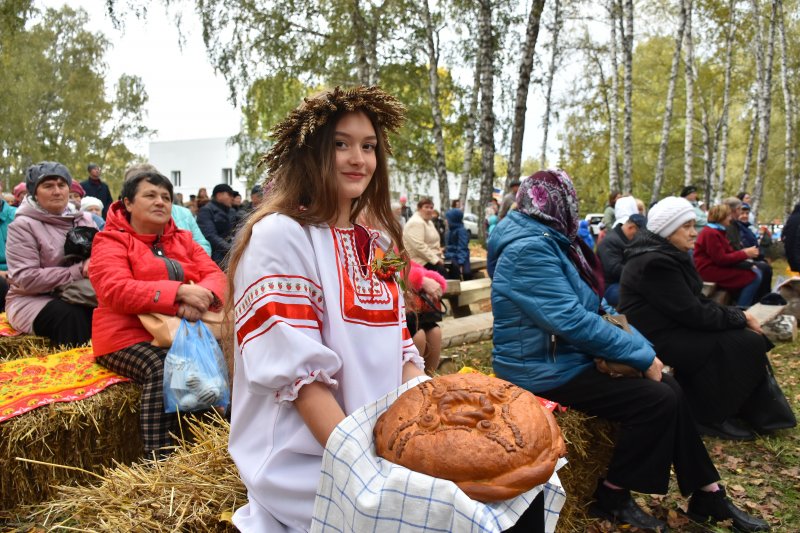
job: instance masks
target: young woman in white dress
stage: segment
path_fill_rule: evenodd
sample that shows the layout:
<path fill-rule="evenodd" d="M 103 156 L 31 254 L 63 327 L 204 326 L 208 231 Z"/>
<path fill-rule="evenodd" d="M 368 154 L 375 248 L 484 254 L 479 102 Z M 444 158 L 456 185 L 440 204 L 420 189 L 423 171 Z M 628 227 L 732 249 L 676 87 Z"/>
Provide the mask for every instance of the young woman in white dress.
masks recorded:
<path fill-rule="evenodd" d="M 229 267 L 235 335 L 230 451 L 248 491 L 249 503 L 235 512 L 234 523 L 241 531 L 307 531 L 310 525 L 324 446 L 334 427 L 350 413 L 388 393 L 410 379 L 422 375 L 423 363 L 407 331 L 402 291 L 394 279 L 373 271 L 378 233 L 353 222 L 366 209 L 403 254 L 401 230 L 390 208 L 386 133 L 401 126 L 404 108 L 396 99 L 376 88 L 361 87 L 348 91 L 337 89 L 306 100 L 272 131 L 276 141 L 264 159 L 271 177 L 270 191 L 264 203 L 245 223 L 231 252 Z"/>

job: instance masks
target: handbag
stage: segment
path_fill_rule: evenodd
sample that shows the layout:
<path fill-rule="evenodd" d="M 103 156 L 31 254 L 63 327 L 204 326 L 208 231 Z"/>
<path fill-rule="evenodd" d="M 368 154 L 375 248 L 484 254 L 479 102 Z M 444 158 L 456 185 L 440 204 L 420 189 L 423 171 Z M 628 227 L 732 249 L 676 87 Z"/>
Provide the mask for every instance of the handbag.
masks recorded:
<path fill-rule="evenodd" d="M 600 372 L 615 378 L 620 377 L 633 377 L 638 378 L 642 377 L 642 372 L 626 364 L 608 360 L 599 357 L 595 359 L 596 369 Z M 632 334 L 627 318 L 624 314 L 603 314 L 602 318 L 616 327 L 630 334 Z"/>
<path fill-rule="evenodd" d="M 769 360 L 767 360 L 765 378 L 757 387 L 739 413 L 759 434 L 783 429 L 794 428 L 797 424 L 796 417 L 792 409 L 775 377 L 774 372 Z"/>
<path fill-rule="evenodd" d="M 89 279 L 83 278 L 57 287 L 53 292 L 54 296 L 68 303 L 94 308 L 98 305 L 96 292 Z"/>
<path fill-rule="evenodd" d="M 180 317 L 158 313 L 144 313 L 138 315 L 141 322 L 144 327 L 153 337 L 151 343 L 153 346 L 169 348 L 173 343 L 182 321 Z M 214 312 L 208 311 L 202 315 L 201 320 L 212 334 L 214 338 L 219 339 L 222 337 L 222 327 L 225 316 L 223 312 Z"/>
<path fill-rule="evenodd" d="M 416 312 L 420 315 L 426 315 L 434 319 L 434 321 L 438 322 L 442 320 L 447 312 L 447 306 L 441 298 L 438 298 L 434 301 L 428 294 L 423 291 L 415 292 L 417 299 L 415 303 L 416 305 Z"/>

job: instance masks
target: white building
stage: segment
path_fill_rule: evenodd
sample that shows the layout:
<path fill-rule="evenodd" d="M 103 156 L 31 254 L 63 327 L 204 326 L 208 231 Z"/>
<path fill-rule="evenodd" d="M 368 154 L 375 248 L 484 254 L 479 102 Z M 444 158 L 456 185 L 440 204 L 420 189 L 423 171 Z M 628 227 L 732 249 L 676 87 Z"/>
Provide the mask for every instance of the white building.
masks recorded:
<path fill-rule="evenodd" d="M 176 193 L 182 193 L 185 201 L 189 200 L 189 194 L 197 194 L 200 187 L 205 187 L 210 197 L 214 185 L 226 183 L 247 198 L 247 190 L 246 179 L 235 175 L 236 164 L 239 156 L 239 146 L 227 144 L 228 137 L 215 138 L 150 142 L 149 147 L 149 162 L 172 181 Z"/>

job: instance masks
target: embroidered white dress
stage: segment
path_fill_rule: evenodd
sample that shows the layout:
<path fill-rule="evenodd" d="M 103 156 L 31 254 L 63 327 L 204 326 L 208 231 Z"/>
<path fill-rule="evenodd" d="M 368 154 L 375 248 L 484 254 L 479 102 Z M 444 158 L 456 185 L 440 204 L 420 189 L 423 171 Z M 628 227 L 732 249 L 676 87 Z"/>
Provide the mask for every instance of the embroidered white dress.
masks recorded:
<path fill-rule="evenodd" d="M 301 386 L 316 381 L 328 384 L 346 415 L 390 392 L 402 384 L 402 365 L 411 360 L 421 369 L 424 364 L 407 332 L 403 300 L 396 283 L 379 281 L 369 269 L 376 244 L 377 232 L 370 234 L 370 256 L 364 266 L 358 258 L 355 230 L 303 225 L 286 216 L 273 213 L 254 225 L 251 241 L 238 266 L 234 279 L 235 355 L 231 433 L 228 447 L 248 491 L 249 504 L 236 511 L 233 522 L 242 532 L 307 531 L 310 526 L 316 489 L 319 481 L 323 450 L 292 404 Z"/>

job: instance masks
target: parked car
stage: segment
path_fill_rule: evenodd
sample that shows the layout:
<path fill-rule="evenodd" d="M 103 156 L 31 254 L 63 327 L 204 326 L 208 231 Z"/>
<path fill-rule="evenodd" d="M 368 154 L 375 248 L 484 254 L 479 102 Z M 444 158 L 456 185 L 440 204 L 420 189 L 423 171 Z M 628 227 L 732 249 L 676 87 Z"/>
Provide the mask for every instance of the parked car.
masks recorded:
<path fill-rule="evenodd" d="M 479 230 L 479 220 L 478 216 L 472 213 L 465 213 L 463 219 L 463 223 L 470 239 L 477 238 Z"/>
<path fill-rule="evenodd" d="M 585 216 L 585 220 L 589 222 L 590 230 L 592 234 L 595 238 L 599 235 L 600 231 L 599 225 L 602 221 L 604 216 L 603 213 L 590 213 Z"/>

